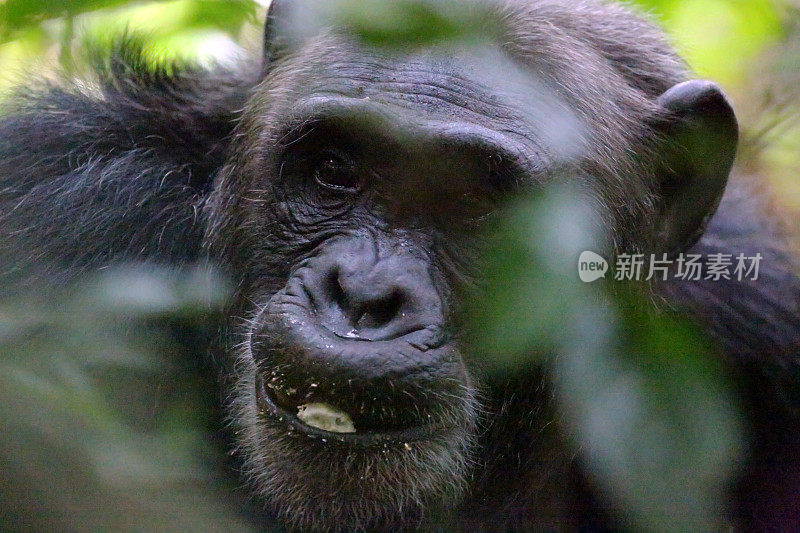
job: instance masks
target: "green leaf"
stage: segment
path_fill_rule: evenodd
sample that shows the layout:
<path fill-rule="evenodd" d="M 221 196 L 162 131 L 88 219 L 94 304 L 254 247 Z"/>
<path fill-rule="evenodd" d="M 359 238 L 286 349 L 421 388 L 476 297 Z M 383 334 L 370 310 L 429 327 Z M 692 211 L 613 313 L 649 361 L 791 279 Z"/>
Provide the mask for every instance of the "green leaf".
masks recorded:
<path fill-rule="evenodd" d="M 735 400 L 707 342 L 689 325 L 668 314 L 649 314 L 621 311 L 615 326 L 598 335 L 602 329 L 595 327 L 556 360 L 557 394 L 593 475 L 638 530 L 697 531 L 719 530 L 724 524 L 726 491 L 743 448 L 741 423 Z M 613 306 L 594 310 L 592 314 L 607 316 L 614 313 Z M 590 330 L 584 324 L 573 330 L 577 333 Z M 597 317 L 586 317 L 588 323 Z"/>
<path fill-rule="evenodd" d="M 488 6 L 477 1 L 447 0 L 311 0 L 296 3 L 288 28 L 296 40 L 315 34 L 323 28 L 331 26 L 346 29 L 364 44 L 391 49 L 405 49 L 457 41 L 477 41 L 493 33 L 498 23 Z"/>
<path fill-rule="evenodd" d="M 62 17 L 74 17 L 84 13 L 101 10 L 107 10 L 138 3 L 127 0 L 67 0 L 59 2 L 40 0 L 6 0 L 0 7 L 0 42 L 5 42 L 15 38 L 19 33 L 46 20 Z M 190 12 L 189 17 L 182 22 L 182 28 L 195 27 L 212 27 L 234 34 L 239 31 L 245 22 L 254 18 L 260 5 L 253 0 L 192 0 L 188 5 Z M 157 0 L 167 5 L 177 3 Z"/>
<path fill-rule="evenodd" d="M 582 250 L 604 250 L 601 237 L 593 232 L 599 218 L 578 191 L 556 189 L 516 206 L 487 251 L 485 272 L 489 282 L 472 312 L 475 335 L 470 347 L 487 360 L 489 371 L 521 373 L 533 364 L 553 370 L 559 411 L 595 481 L 635 530 L 699 531 L 718 530 L 723 524 L 725 496 L 732 471 L 742 451 L 742 429 L 736 402 L 709 342 L 693 327 L 671 313 L 654 310 L 644 287 L 622 285 L 609 280 L 586 284 L 579 281 L 576 261 Z"/>

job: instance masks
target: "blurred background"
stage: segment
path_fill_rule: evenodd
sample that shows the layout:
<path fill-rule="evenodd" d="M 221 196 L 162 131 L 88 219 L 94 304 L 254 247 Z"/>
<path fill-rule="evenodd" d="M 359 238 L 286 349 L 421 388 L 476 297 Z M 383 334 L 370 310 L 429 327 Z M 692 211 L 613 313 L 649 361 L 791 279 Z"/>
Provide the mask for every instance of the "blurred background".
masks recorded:
<path fill-rule="evenodd" d="M 133 268 L 112 272 L 46 298 L 0 300 L 0 530 L 142 530 L 246 531 L 271 526 L 257 521 L 239 482 L 224 475 L 227 461 L 219 433 L 216 383 L 202 363 L 185 364 L 187 344 L 201 353 L 216 311 L 224 305 L 227 284 L 211 270 L 167 271 Z M 576 359 L 565 358 L 558 370 L 560 393 L 573 399 L 563 405 L 580 445 L 589 451 L 588 461 L 623 513 L 643 528 L 682 530 L 703 530 L 721 521 L 721 488 L 741 445 L 741 428 L 721 372 L 709 362 L 709 350 L 688 326 L 663 318 L 621 313 L 618 323 L 580 324 L 586 344 Z M 766 177 L 790 229 L 800 230 L 800 4 L 795 0 L 637 0 L 632 3 L 661 23 L 698 75 L 719 82 L 732 98 L 746 134 L 739 163 L 748 170 Z M 79 76 L 84 45 L 108 42 L 122 31 L 142 36 L 147 55 L 155 62 L 172 59 L 206 63 L 227 63 L 260 51 L 262 26 L 269 0 L 176 0 L 157 2 L 114 0 L 5 0 L 0 3 L 0 105 L 17 84 L 64 69 Z M 559 330 L 572 301 L 585 312 L 586 294 L 573 292 L 559 276 L 575 267 L 569 264 L 541 282 L 542 248 L 531 244 L 533 238 L 548 239 L 541 212 L 553 213 L 565 200 L 558 196 L 533 200 L 515 213 L 521 219 L 499 241 L 491 273 L 502 282 L 482 319 L 486 353 L 496 353 L 501 372 L 529 362 L 519 355 L 545 340 L 535 337 L 549 324 Z M 626 406 L 598 403 L 598 390 L 614 392 L 620 368 L 639 373 L 643 384 L 626 397 L 641 400 L 641 412 L 597 434 L 592 428 Z M 601 345 L 600 337 L 612 335 L 626 320 L 642 327 L 629 341 L 627 358 Z M 545 317 L 524 304 L 549 297 L 566 302 Z M 648 363 L 669 364 L 669 353 L 687 353 L 680 371 L 654 372 Z M 531 331 L 510 328 L 527 319 Z M 686 485 L 699 472 L 705 484 Z M 606 452 L 613 447 L 615 463 Z M 660 457 L 656 466 L 648 457 Z"/>

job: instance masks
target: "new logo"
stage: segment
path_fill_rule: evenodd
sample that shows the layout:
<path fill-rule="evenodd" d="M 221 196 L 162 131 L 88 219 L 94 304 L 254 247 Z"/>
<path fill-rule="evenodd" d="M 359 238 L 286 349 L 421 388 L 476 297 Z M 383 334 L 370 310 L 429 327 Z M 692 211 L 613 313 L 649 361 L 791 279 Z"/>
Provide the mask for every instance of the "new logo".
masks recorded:
<path fill-rule="evenodd" d="M 605 277 L 609 269 L 608 261 L 597 253 L 590 251 L 585 251 L 579 256 L 578 268 L 579 278 L 586 283 L 591 283 Z"/>

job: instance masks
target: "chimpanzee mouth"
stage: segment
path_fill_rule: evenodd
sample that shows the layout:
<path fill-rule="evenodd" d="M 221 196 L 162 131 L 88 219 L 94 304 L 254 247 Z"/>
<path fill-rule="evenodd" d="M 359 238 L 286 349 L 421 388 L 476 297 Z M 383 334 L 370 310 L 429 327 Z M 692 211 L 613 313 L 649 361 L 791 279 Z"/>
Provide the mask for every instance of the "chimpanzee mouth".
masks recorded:
<path fill-rule="evenodd" d="M 304 406 L 294 408 L 286 402 L 281 400 L 279 392 L 267 386 L 260 371 L 256 377 L 256 398 L 262 414 L 287 425 L 290 431 L 324 442 L 337 442 L 347 444 L 365 446 L 373 446 L 377 444 L 398 443 L 409 445 L 414 442 L 429 440 L 449 429 L 443 424 L 431 424 L 395 429 L 382 429 L 375 427 L 354 426 L 348 414 L 324 404 L 313 404 L 323 414 L 323 418 L 331 418 L 330 424 L 310 420 L 304 421 L 301 417 Z M 325 425 L 332 429 L 322 429 Z"/>

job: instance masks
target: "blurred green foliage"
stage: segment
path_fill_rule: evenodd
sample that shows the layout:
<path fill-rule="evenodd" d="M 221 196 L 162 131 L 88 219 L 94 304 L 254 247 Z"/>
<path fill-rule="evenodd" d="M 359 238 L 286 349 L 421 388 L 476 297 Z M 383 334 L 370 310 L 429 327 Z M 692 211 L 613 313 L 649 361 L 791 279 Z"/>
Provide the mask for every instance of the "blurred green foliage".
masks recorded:
<path fill-rule="evenodd" d="M 740 418 L 733 405 L 737 404 L 709 343 L 689 323 L 668 312 L 653 312 L 642 288 L 614 282 L 587 284 L 580 282 L 576 274 L 579 254 L 586 250 L 604 250 L 604 238 L 593 229 L 601 227 L 591 201 L 577 190 L 558 188 L 520 202 L 490 240 L 485 254 L 488 298 L 482 294 L 470 316 L 476 328 L 470 347 L 483 359 L 489 358 L 491 371 L 501 374 L 523 372 L 532 365 L 539 365 L 554 375 L 561 420 L 581 451 L 596 481 L 633 531 L 719 531 L 723 525 L 725 489 L 742 450 Z"/>
<path fill-rule="evenodd" d="M 133 21 L 147 14 L 164 24 L 183 31 L 204 28 L 215 28 L 233 34 L 239 31 L 246 20 L 254 15 L 257 4 L 249 0 L 228 0 L 224 2 L 205 0 L 197 0 L 192 2 L 167 2 L 155 10 L 151 6 L 129 11 L 128 15 Z M 2 41 L 13 39 L 29 28 L 44 21 L 59 18 L 72 18 L 86 13 L 116 8 L 133 3 L 128 0 L 68 0 L 60 2 L 51 2 L 39 0 L 8 0 L 2 5 L 3 27 Z"/>
<path fill-rule="evenodd" d="M 728 86 L 734 86 L 744 81 L 749 65 L 766 47 L 780 39 L 783 35 L 781 16 L 786 7 L 781 2 L 765 0 L 634 0 L 634 3 L 652 12 L 671 34 L 678 49 L 698 73 Z"/>
<path fill-rule="evenodd" d="M 32 69 L 46 68 L 59 62 L 69 68 L 74 50 L 87 42 L 108 42 L 110 38 L 124 31 L 145 35 L 145 51 L 153 58 L 184 58 L 212 60 L 229 60 L 241 52 L 241 43 L 253 42 L 257 46 L 260 33 L 257 21 L 263 18 L 264 8 L 255 0 L 172 0 L 157 2 L 139 2 L 127 0 L 72 0 L 61 2 L 18 0 L 8 0 L 0 5 L 0 64 L 3 68 L 0 77 L 0 94 L 8 90 Z"/>
<path fill-rule="evenodd" d="M 0 493 L 14 495 L 3 504 L 15 520 L 44 528 L 55 523 L 86 529 L 111 525 L 125 528 L 135 516 L 137 529 L 246 530 L 222 496 L 227 487 L 215 481 L 206 418 L 213 408 L 201 401 L 204 384 L 170 359 L 171 343 L 140 323 L 153 318 L 200 319 L 222 299 L 216 285 L 166 275 L 133 271 L 95 281 L 46 304 L 6 302 L 0 309 L 0 458 L 5 462 L 0 479 Z M 635 528 L 682 531 L 720 529 L 724 483 L 741 450 L 741 432 L 733 398 L 707 344 L 696 331 L 673 315 L 644 313 L 637 294 L 577 284 L 574 263 L 579 252 L 599 246 L 591 208 L 570 191 L 555 191 L 519 204 L 488 247 L 488 299 L 472 317 L 480 333 L 473 349 L 491 358 L 492 372 L 511 372 L 528 365 L 547 366 L 554 374 L 563 419 L 597 478 Z M 146 45 L 155 58 L 200 57 L 224 61 L 260 44 L 260 25 L 266 5 L 249 0 L 137 2 L 122 0 L 6 0 L 0 7 L 0 92 L 36 63 L 70 65 L 74 49 L 86 40 L 100 41 L 125 29 L 148 35 Z M 791 75 L 774 87 L 753 89 L 751 77 L 757 63 L 775 49 L 773 72 L 797 71 L 797 48 L 779 49 L 798 38 L 797 28 L 788 22 L 797 9 L 776 0 L 635 0 L 664 24 L 698 73 L 717 80 L 742 99 L 767 90 L 780 103 L 795 80 Z M 449 2 L 334 2 L 333 13 L 354 22 L 354 31 L 370 44 L 385 46 L 413 45 L 464 37 L 478 26 Z M 775 166 L 797 164 L 797 154 L 785 149 L 768 151 L 765 159 Z M 780 125 L 792 106 L 777 106 L 759 112 L 759 120 Z M 161 390 L 155 406 L 141 391 Z M 791 139 L 798 127 L 774 127 Z M 95 514 L 75 511 L 93 500 Z"/>
<path fill-rule="evenodd" d="M 0 302 L 0 529 L 6 531 L 250 531 L 230 496 L 236 488 L 219 475 L 223 453 L 214 445 L 217 411 L 212 382 L 199 370 L 208 347 L 202 343 L 204 325 L 227 298 L 227 284 L 212 271 L 200 268 L 182 272 L 140 267 L 108 272 L 60 293 L 51 293 L 45 298 L 16 299 Z M 177 331 L 196 342 L 197 353 L 186 355 L 184 346 L 176 346 Z"/>
<path fill-rule="evenodd" d="M 344 26 L 362 42 L 370 46 L 388 48 L 411 48 L 429 45 L 474 42 L 484 38 L 496 22 L 486 4 L 473 0 L 396 0 L 391 2 L 348 0 L 319 0 L 301 4 L 290 16 L 288 31 L 296 36 L 314 34 L 321 25 L 330 24 Z"/>
<path fill-rule="evenodd" d="M 6 0 L 0 7 L 0 62 L 4 67 L 2 76 L 8 84 L 8 67 L 19 69 L 42 57 L 56 55 L 76 36 L 116 32 L 125 27 L 149 33 L 151 46 L 165 56 L 187 56 L 225 54 L 225 47 L 208 48 L 208 39 L 215 36 L 218 44 L 227 39 L 232 43 L 241 42 L 243 35 L 257 36 L 260 17 L 268 4 L 268 0 L 175 0 L 159 2 L 137 2 L 129 0 L 68 0 L 57 2 L 38 0 Z M 787 8 L 778 0 L 635 0 L 635 4 L 649 11 L 670 30 L 679 48 L 698 72 L 730 86 L 740 84 L 746 75 L 748 65 L 761 51 L 783 37 L 781 18 Z M 441 2 L 447 9 L 432 8 L 433 2 L 388 2 L 383 9 L 371 9 L 361 2 L 327 1 L 342 17 L 354 22 L 362 32 L 371 32 L 372 41 L 380 40 L 447 38 L 472 30 L 462 5 L 460 10 L 456 2 Z M 397 18 L 384 9 L 403 15 Z"/>

